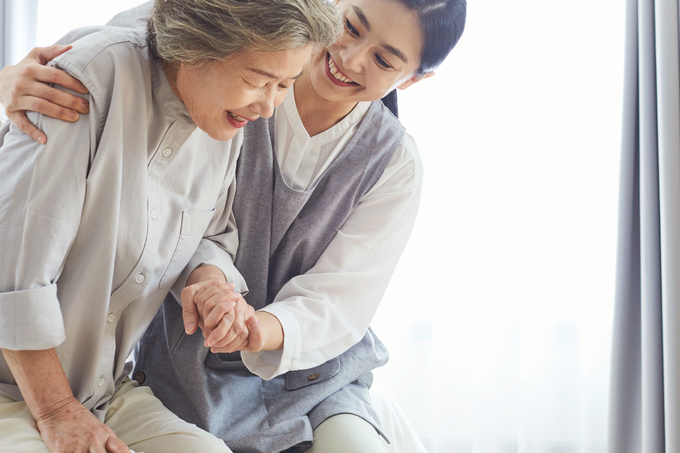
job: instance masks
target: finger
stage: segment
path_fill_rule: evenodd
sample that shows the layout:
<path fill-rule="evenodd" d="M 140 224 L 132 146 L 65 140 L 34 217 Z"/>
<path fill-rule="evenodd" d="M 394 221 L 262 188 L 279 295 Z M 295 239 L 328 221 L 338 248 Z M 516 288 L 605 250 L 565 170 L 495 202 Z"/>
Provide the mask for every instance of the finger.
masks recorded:
<path fill-rule="evenodd" d="M 234 312 L 232 311 L 223 316 L 219 322 L 207 337 L 204 343 L 206 347 L 218 346 L 229 343 L 237 333 L 233 333 L 235 326 L 234 327 L 233 316 Z M 236 327 L 236 332 L 241 332 L 242 328 L 242 327 Z M 224 341 L 226 337 L 228 340 Z"/>
<path fill-rule="evenodd" d="M 216 348 L 222 351 L 230 353 L 238 350 L 242 347 L 249 342 L 249 338 L 250 332 L 245 323 L 243 327 L 236 335 L 229 335 L 229 341 L 222 341 L 217 343 L 213 345 L 213 348 Z M 234 332 L 233 328 L 230 333 Z"/>
<path fill-rule="evenodd" d="M 205 344 L 208 347 L 223 337 L 229 330 L 233 328 L 232 324 L 235 318 L 234 307 L 227 304 L 218 304 L 204 319 L 203 335 L 206 339 Z M 214 330 L 221 326 L 222 326 L 217 334 L 213 334 Z M 211 342 L 207 342 L 210 337 Z"/>
<path fill-rule="evenodd" d="M 42 98 L 63 107 L 75 110 L 81 113 L 89 113 L 89 104 L 88 100 L 61 89 L 52 87 L 49 83 L 35 82 L 23 89 L 30 95 Z M 80 84 L 80 82 L 60 70 L 49 67 L 38 67 L 36 76 L 38 80 L 50 78 L 49 74 L 53 74 L 55 70 L 60 79 L 58 82 L 52 82 L 56 85 L 61 85 L 74 91 L 81 92 L 72 86 L 66 86 L 62 84 L 67 82 L 67 85 Z M 63 81 L 63 77 L 69 78 Z M 46 75 L 42 73 L 49 71 Z"/>
<path fill-rule="evenodd" d="M 235 295 L 236 301 L 240 295 L 239 293 L 233 293 L 234 283 L 227 283 L 217 280 L 213 280 L 211 281 L 205 282 L 201 289 L 197 291 L 196 297 L 198 300 L 205 301 L 217 294 L 221 292 L 227 293 Z"/>
<path fill-rule="evenodd" d="M 39 81 L 50 84 L 56 84 L 73 90 L 80 93 L 88 93 L 88 90 L 83 83 L 73 77 L 61 69 L 49 66 L 40 66 L 33 69 L 35 72 L 35 78 Z"/>
<path fill-rule="evenodd" d="M 182 314 L 186 334 L 193 334 L 198 326 L 198 310 L 193 300 L 197 287 L 193 285 L 183 289 L 181 293 L 182 309 Z"/>
<path fill-rule="evenodd" d="M 245 322 L 248 328 L 250 333 L 248 339 L 247 351 L 256 353 L 262 350 L 265 342 L 264 333 L 260 323 L 257 317 L 253 315 Z"/>
<path fill-rule="evenodd" d="M 106 445 L 106 453 L 130 453 L 129 447 L 122 441 L 118 438 L 114 436 L 110 436 L 107 440 Z"/>
<path fill-rule="evenodd" d="M 22 111 L 7 115 L 8 119 L 20 129 L 24 133 L 32 138 L 42 144 L 46 144 L 47 138 L 45 134 L 33 125 L 28 119 L 26 115 L 26 112 Z"/>
<path fill-rule="evenodd" d="M 72 49 L 72 45 L 63 45 L 55 44 L 55 45 L 44 47 L 37 47 L 31 50 L 28 55 L 29 58 L 32 58 L 39 63 L 43 65 L 60 55 L 69 50 Z"/>
<path fill-rule="evenodd" d="M 19 111 L 25 110 L 37 112 L 41 114 L 65 121 L 72 122 L 76 121 L 79 117 L 78 112 L 59 106 L 48 101 L 41 97 L 25 96 L 21 99 Z"/>
<path fill-rule="evenodd" d="M 231 291 L 217 291 L 215 292 L 205 292 L 201 295 L 196 295 L 194 298 L 195 304 L 199 307 L 199 311 L 202 316 L 204 322 L 209 328 L 214 328 L 219 321 L 221 316 L 215 317 L 210 317 L 210 321 L 208 321 L 210 315 L 218 305 L 223 305 L 224 312 L 233 310 L 240 298 L 240 295 L 235 296 Z"/>
<path fill-rule="evenodd" d="M 104 445 L 95 444 L 91 444 L 88 449 L 87 447 L 87 452 L 90 453 L 107 453 L 108 450 L 106 449 Z M 80 449 L 77 449 L 76 452 L 80 452 Z"/>
<path fill-rule="evenodd" d="M 242 305 L 236 306 L 233 312 L 234 314 L 233 318 L 234 318 L 228 331 L 217 335 L 210 334 L 207 338 L 206 345 L 210 347 L 216 347 L 223 348 L 235 342 L 239 344 L 243 342 L 248 336 L 248 330 L 245 321 L 247 316 L 249 316 L 254 312 L 252 308 L 243 301 Z"/>

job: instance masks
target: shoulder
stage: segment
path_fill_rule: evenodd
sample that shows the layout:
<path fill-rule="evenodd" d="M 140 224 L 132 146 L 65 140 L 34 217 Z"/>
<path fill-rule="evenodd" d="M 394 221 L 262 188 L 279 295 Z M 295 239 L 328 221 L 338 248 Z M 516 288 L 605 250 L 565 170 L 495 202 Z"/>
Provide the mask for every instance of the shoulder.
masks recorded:
<path fill-rule="evenodd" d="M 144 29 L 151 15 L 153 7 L 153 1 L 149 1 L 145 3 L 117 14 L 105 25 L 113 26 Z"/>
<path fill-rule="evenodd" d="M 412 135 L 406 132 L 400 144 L 387 167 L 393 167 L 396 172 L 398 168 L 400 172 L 408 174 L 408 178 L 412 187 L 421 187 L 423 180 L 423 163 L 415 140 Z"/>
<path fill-rule="evenodd" d="M 106 111 L 114 96 L 123 94 L 129 99 L 141 98 L 150 84 L 152 67 L 155 63 L 149 51 L 145 33 L 137 29 L 126 29 L 115 27 L 100 26 L 77 30 L 73 33 L 78 39 L 73 42 L 73 49 L 56 58 L 51 64 L 64 70 L 80 81 L 86 86 L 95 102 L 95 108 L 101 111 Z"/>
<path fill-rule="evenodd" d="M 76 74 L 86 74 L 94 69 L 99 69 L 103 64 L 110 63 L 116 64 L 132 60 L 147 60 L 143 55 L 148 54 L 146 35 L 143 31 L 136 29 L 128 29 L 116 27 L 98 26 L 100 27 L 88 27 L 75 30 L 71 32 L 73 49 L 65 53 L 53 60 L 54 64 Z"/>
<path fill-rule="evenodd" d="M 414 138 L 406 132 L 395 152 L 386 168 L 378 181 L 366 195 L 368 197 L 374 195 L 402 193 L 409 197 L 409 194 L 419 193 L 423 183 L 423 165 Z"/>

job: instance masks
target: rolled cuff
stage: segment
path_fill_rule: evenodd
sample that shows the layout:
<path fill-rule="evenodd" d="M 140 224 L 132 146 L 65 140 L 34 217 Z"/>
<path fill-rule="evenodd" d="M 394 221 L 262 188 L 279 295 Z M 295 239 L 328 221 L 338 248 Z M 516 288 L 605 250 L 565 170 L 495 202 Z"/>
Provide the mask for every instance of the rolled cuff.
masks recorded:
<path fill-rule="evenodd" d="M 235 267 L 231 255 L 221 248 L 211 240 L 203 238 L 196 251 L 185 268 L 180 275 L 172 288 L 172 293 L 178 301 L 181 301 L 181 292 L 186 285 L 186 282 L 193 271 L 199 267 L 207 265 L 212 265 L 217 267 L 224 273 L 227 282 L 233 282 L 235 285 L 235 291 L 245 295 L 248 291 L 247 285 L 245 280 Z"/>
<path fill-rule="evenodd" d="M 0 348 L 11 350 L 42 350 L 58 347 L 65 339 L 64 323 L 57 294 L 57 284 L 26 290 L 0 293 Z"/>
<path fill-rule="evenodd" d="M 279 308 L 276 303 L 270 305 L 259 311 L 265 311 L 277 317 L 282 326 L 284 334 L 284 346 L 282 350 L 270 351 L 264 351 L 257 353 L 241 352 L 243 362 L 250 371 L 264 379 L 268 380 L 292 370 L 299 369 L 298 363 L 302 353 L 301 346 L 301 333 L 300 326 L 293 315 L 284 307 Z"/>

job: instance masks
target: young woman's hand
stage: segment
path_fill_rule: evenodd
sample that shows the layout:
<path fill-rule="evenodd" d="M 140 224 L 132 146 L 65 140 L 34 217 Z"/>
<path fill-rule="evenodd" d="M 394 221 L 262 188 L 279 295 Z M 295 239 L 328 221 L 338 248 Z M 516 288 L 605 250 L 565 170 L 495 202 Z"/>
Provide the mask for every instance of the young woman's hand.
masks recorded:
<path fill-rule="evenodd" d="M 86 100 L 50 86 L 50 84 L 56 84 L 80 93 L 87 93 L 88 91 L 83 84 L 63 71 L 52 67 L 44 66 L 51 60 L 69 50 L 71 46 L 54 45 L 42 48 L 36 47 L 20 62 L 15 65 L 5 66 L 0 73 L 0 102 L 5 108 L 7 117 L 25 133 L 37 141 L 43 144 L 47 141 L 46 135 L 32 124 L 26 116 L 26 111 L 33 111 L 62 120 L 72 122 L 77 120 L 80 113 L 89 113 L 89 106 Z"/>

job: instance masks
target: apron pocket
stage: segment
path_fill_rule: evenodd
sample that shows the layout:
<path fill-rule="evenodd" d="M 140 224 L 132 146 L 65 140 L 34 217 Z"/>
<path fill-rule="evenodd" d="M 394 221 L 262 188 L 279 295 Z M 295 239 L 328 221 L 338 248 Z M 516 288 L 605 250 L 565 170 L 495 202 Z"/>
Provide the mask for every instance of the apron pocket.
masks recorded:
<path fill-rule="evenodd" d="M 286 373 L 286 390 L 297 390 L 312 385 L 320 383 L 329 379 L 336 375 L 340 370 L 340 358 L 334 358 L 317 367 L 305 370 L 289 371 L 291 372 Z"/>

